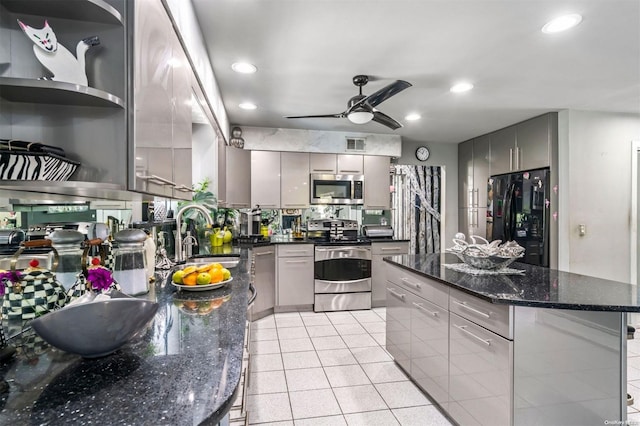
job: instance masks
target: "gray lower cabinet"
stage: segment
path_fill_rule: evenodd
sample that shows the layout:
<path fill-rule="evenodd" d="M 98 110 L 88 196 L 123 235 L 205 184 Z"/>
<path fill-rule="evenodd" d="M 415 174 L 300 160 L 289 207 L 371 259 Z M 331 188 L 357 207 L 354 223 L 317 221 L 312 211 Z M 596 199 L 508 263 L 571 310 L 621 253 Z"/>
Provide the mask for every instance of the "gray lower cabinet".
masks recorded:
<path fill-rule="evenodd" d="M 393 357 L 396 363 L 403 368 L 406 372 L 410 372 L 411 340 L 411 333 L 410 329 L 411 319 L 411 306 L 409 302 L 409 292 L 393 283 L 388 282 L 387 290 L 386 325 L 386 349 Z"/>
<path fill-rule="evenodd" d="M 449 404 L 449 313 L 447 308 L 441 307 L 416 296 L 410 296 L 411 308 L 411 375 L 418 385 L 423 389 L 446 410 Z"/>
<path fill-rule="evenodd" d="M 277 246 L 277 294 L 276 305 L 279 310 L 292 310 L 312 308 L 314 301 L 314 244 L 283 244 Z"/>
<path fill-rule="evenodd" d="M 387 350 L 394 358 L 395 362 L 407 372 L 414 381 L 460 425 L 513 425 L 513 339 L 513 308 L 507 305 L 494 305 L 420 275 L 387 264 Z"/>
<path fill-rule="evenodd" d="M 381 307 L 386 306 L 387 295 L 386 284 L 386 264 L 383 260 L 383 257 L 397 255 L 408 254 L 409 248 L 409 241 L 389 241 L 387 242 L 373 242 L 371 246 L 372 260 L 371 264 L 372 292 L 372 307 Z"/>
<path fill-rule="evenodd" d="M 453 419 L 461 425 L 513 425 L 512 416 L 511 397 L 513 390 L 512 362 L 513 358 L 513 342 L 500 336 L 454 313 L 450 313 L 449 389 L 450 401 L 447 410 Z"/>
<path fill-rule="evenodd" d="M 271 245 L 262 247 L 252 247 L 252 274 L 254 286 L 256 288 L 257 294 L 251 313 L 251 319 L 256 320 L 273 313 L 275 305 L 275 274 L 276 270 L 275 261 L 275 247 Z"/>

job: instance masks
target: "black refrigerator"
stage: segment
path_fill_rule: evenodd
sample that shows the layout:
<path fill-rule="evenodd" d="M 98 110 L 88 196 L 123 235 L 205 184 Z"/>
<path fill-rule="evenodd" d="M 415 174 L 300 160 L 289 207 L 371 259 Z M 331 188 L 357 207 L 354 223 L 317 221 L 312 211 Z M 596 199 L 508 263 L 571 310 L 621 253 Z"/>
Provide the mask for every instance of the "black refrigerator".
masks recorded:
<path fill-rule="evenodd" d="M 549 231 L 550 207 L 549 168 L 491 176 L 488 182 L 487 235 L 488 240 L 516 241 L 520 245 L 525 248 L 525 256 L 518 261 L 526 263 L 549 267 Z"/>

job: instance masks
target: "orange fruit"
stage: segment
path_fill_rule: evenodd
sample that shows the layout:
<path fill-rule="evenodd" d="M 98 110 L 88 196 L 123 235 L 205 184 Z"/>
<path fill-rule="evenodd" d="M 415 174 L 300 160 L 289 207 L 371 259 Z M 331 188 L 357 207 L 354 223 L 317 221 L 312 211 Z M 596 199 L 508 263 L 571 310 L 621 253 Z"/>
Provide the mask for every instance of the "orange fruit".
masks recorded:
<path fill-rule="evenodd" d="M 196 281 L 197 277 L 198 274 L 194 272 L 187 275 L 184 275 L 182 279 L 182 283 L 185 285 L 196 285 Z"/>
<path fill-rule="evenodd" d="M 224 267 L 219 263 L 213 263 L 210 265 L 210 269 L 221 269 Z"/>
<path fill-rule="evenodd" d="M 188 266 L 182 270 L 185 276 L 197 271 L 197 267 L 195 266 Z"/>
<path fill-rule="evenodd" d="M 209 273 L 211 277 L 211 283 L 218 283 L 222 281 L 223 281 L 223 273 L 221 269 L 210 269 Z"/>

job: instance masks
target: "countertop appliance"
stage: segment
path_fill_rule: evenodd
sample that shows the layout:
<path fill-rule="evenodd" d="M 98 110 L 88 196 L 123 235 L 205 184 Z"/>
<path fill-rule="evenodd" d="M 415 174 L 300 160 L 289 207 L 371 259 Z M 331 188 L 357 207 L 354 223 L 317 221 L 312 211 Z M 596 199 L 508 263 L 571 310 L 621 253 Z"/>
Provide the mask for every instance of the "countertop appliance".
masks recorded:
<path fill-rule="evenodd" d="M 310 204 L 345 204 L 356 205 L 364 203 L 364 175 L 332 174 L 310 174 Z"/>
<path fill-rule="evenodd" d="M 99 222 L 61 222 L 57 223 L 52 223 L 36 224 L 29 226 L 26 234 L 26 238 L 28 241 L 47 238 L 52 232 L 58 230 L 75 230 L 84 234 L 89 239 L 100 238 L 104 240 L 108 238 L 109 232 L 108 226 L 106 224 Z"/>
<path fill-rule="evenodd" d="M 362 229 L 362 235 L 370 239 L 389 239 L 393 238 L 394 233 L 391 225 L 363 225 L 361 229 Z"/>
<path fill-rule="evenodd" d="M 549 168 L 491 176 L 488 182 L 487 240 L 515 241 L 525 248 L 525 255 L 519 262 L 549 267 L 549 231 L 550 207 Z"/>
<path fill-rule="evenodd" d="M 371 252 L 370 241 L 359 239 L 358 234 L 358 224 L 356 220 L 340 219 L 321 219 L 307 221 L 307 238 L 315 242 L 314 255 L 314 312 L 371 309 Z"/>

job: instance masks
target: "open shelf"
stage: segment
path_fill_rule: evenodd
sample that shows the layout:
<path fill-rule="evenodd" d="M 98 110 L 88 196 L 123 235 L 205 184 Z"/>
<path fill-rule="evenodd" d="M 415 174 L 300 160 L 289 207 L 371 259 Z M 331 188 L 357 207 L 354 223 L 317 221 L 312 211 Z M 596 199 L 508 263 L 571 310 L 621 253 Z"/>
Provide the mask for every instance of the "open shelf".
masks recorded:
<path fill-rule="evenodd" d="M 122 16 L 117 10 L 103 0 L 58 0 L 54 1 L 48 0 L 0 0 L 0 5 L 4 6 L 10 12 L 23 14 L 43 16 L 110 24 L 118 24 L 122 25 Z"/>
<path fill-rule="evenodd" d="M 0 77 L 0 97 L 13 102 L 42 103 L 51 104 L 85 106 L 109 107 L 116 108 L 124 108 L 125 105 L 123 100 L 116 96 L 104 91 L 90 87 L 69 83 L 50 80 L 42 80 L 6 77 Z"/>

